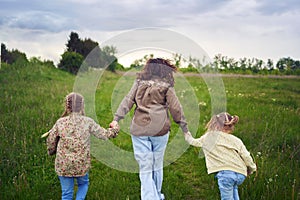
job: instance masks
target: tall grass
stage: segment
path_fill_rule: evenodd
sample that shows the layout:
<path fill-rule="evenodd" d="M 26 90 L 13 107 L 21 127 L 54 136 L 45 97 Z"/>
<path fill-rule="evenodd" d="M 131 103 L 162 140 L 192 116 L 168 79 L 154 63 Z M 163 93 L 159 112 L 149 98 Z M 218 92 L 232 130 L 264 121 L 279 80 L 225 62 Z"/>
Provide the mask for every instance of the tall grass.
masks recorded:
<path fill-rule="evenodd" d="M 38 65 L 18 66 L 10 66 L 2 65 L 0 72 L 0 156 L 0 199 L 59 199 L 61 191 L 58 179 L 54 171 L 54 158 L 47 155 L 46 151 L 45 140 L 40 138 L 41 134 L 50 129 L 55 122 L 63 112 L 63 96 L 72 91 L 75 77 L 59 70 Z M 236 127 L 235 134 L 242 139 L 258 165 L 258 172 L 246 179 L 239 189 L 241 199 L 255 200 L 260 199 L 290 199 L 295 200 L 300 198 L 299 181 L 300 138 L 299 134 L 300 100 L 300 84 L 299 79 L 240 78 L 226 77 L 223 78 L 226 93 L 227 103 L 227 111 L 240 116 L 240 122 Z M 202 151 L 198 148 L 191 147 L 178 159 L 164 168 L 164 176 L 163 191 L 167 199 L 205 199 L 212 200 L 220 198 L 217 183 L 213 175 L 207 175 L 204 159 L 200 156 Z M 90 174 L 90 185 L 87 199 L 139 199 L 140 187 L 138 174 L 119 171 L 109 167 L 93 158 Z M 112 120 L 111 98 L 115 84 L 120 79 L 120 75 L 105 72 L 99 83 L 96 93 L 96 112 L 99 123 L 105 127 Z M 211 115 L 210 98 L 208 88 L 201 77 L 187 77 L 198 99 L 200 112 L 199 128 L 196 134 L 198 138 L 204 131 L 204 127 Z M 116 145 L 128 151 L 132 151 L 131 140 L 128 134 L 121 132 L 117 138 L 111 141 Z M 177 124 L 172 124 L 171 137 L 178 129 Z M 178 90 L 178 95 L 182 92 Z"/>
<path fill-rule="evenodd" d="M 60 195 L 57 178 L 53 170 L 53 158 L 48 156 L 45 151 L 45 142 L 40 137 L 41 133 L 47 131 L 53 124 L 63 111 L 63 98 L 68 92 L 72 91 L 72 86 L 74 77 L 59 70 L 37 65 L 35 66 L 2 66 L 0 73 L 0 95 L 1 101 L 0 105 L 1 111 L 0 115 L 1 153 L 1 177 L 1 199 L 56 199 Z"/>

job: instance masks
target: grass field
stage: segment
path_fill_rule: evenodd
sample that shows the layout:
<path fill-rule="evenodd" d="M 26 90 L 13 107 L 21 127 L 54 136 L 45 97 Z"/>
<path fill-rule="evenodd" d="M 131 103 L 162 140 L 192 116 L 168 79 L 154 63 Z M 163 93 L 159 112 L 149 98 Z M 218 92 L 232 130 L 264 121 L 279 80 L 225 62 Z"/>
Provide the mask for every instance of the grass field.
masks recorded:
<path fill-rule="evenodd" d="M 45 139 L 41 139 L 40 135 L 50 129 L 63 112 L 63 102 L 64 96 L 73 90 L 75 77 L 65 72 L 44 66 L 10 66 L 2 65 L 0 72 L 0 171 L 0 199 L 10 200 L 15 199 L 60 199 L 60 185 L 54 170 L 54 158 L 47 155 L 46 150 Z M 241 199 L 257 200 L 261 199 L 276 200 L 290 199 L 295 200 L 300 199 L 300 131 L 300 78 L 259 78 L 223 77 L 226 100 L 227 111 L 240 116 L 240 122 L 236 127 L 235 134 L 241 138 L 257 163 L 258 172 L 245 180 L 239 189 Z M 213 175 L 207 175 L 204 159 L 202 159 L 200 148 L 190 147 L 179 157 L 164 168 L 164 176 L 163 191 L 167 199 L 174 200 L 188 200 L 201 199 L 214 200 L 219 198 L 217 183 Z M 98 199 L 102 200 L 119 199 L 139 199 L 139 181 L 137 173 L 131 173 L 114 169 L 94 158 L 92 162 L 92 168 L 90 172 L 90 185 L 87 199 Z M 106 128 L 112 119 L 112 97 L 114 93 L 114 87 L 122 76 L 106 72 L 102 76 L 96 91 L 95 106 L 98 122 Z M 201 77 L 190 76 L 186 78 L 196 96 L 200 113 L 198 124 L 199 129 L 194 131 L 198 138 L 204 131 L 204 127 L 211 115 L 211 102 L 210 89 Z M 130 136 L 126 132 L 125 122 L 121 124 L 123 130 L 116 139 L 110 141 L 116 146 L 128 152 L 132 151 Z M 172 142 L 179 127 L 173 123 L 170 142 Z M 184 98 L 186 92 L 178 85 L 176 87 L 179 98 Z M 122 156 L 118 159 L 122 162 Z M 188 118 L 189 122 L 195 123 Z"/>

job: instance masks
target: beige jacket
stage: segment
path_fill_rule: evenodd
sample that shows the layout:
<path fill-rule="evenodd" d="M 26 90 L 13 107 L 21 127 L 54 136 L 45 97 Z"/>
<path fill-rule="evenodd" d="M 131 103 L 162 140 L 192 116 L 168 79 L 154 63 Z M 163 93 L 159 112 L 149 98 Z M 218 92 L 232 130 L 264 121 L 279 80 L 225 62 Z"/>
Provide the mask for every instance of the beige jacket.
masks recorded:
<path fill-rule="evenodd" d="M 188 132 L 188 128 L 187 123 L 185 119 L 183 110 L 181 105 L 176 95 L 174 88 L 169 84 L 158 79 L 150 80 L 141 80 L 137 79 L 134 83 L 130 91 L 122 101 L 114 116 L 114 120 L 118 121 L 124 118 L 134 105 L 136 105 L 130 129 L 131 135 L 142 136 L 160 136 L 166 134 L 170 131 L 171 121 L 170 123 L 169 111 L 172 116 L 173 120 L 178 124 L 179 124 L 183 132 Z"/>
<path fill-rule="evenodd" d="M 194 139 L 191 135 L 186 135 L 186 139 L 188 143 L 194 146 L 198 147 L 202 147 L 205 157 L 208 174 L 216 172 L 223 170 L 229 170 L 240 173 L 246 176 L 248 175 L 247 170 L 250 174 L 256 170 L 256 165 L 253 160 L 242 141 L 237 137 L 231 134 L 226 133 L 219 131 L 212 131 L 206 133 L 198 139 Z"/>

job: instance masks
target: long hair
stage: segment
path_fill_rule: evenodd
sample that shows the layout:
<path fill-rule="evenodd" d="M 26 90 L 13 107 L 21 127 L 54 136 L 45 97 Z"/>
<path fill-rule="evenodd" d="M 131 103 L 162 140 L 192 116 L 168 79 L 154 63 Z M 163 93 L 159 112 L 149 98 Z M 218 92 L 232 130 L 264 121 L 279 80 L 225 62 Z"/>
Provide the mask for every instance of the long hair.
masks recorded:
<path fill-rule="evenodd" d="M 143 80 L 150 80 L 154 78 L 155 77 L 159 77 L 164 81 L 168 83 L 172 86 L 174 86 L 174 81 L 173 72 L 176 72 L 177 70 L 176 66 L 172 65 L 169 60 L 167 60 L 160 58 L 152 58 L 147 61 L 143 70 L 141 71 L 143 72 L 138 73 L 137 78 Z"/>
<path fill-rule="evenodd" d="M 84 99 L 82 95 L 81 94 L 72 92 L 73 93 L 68 94 L 65 98 L 65 110 L 63 114 L 62 113 L 62 117 L 64 117 L 70 114 L 71 113 L 75 112 L 81 114 L 81 115 L 85 115 L 84 108 Z"/>
<path fill-rule="evenodd" d="M 207 123 L 206 128 L 209 131 L 222 131 L 226 130 L 227 131 L 231 131 L 233 130 L 233 126 L 239 121 L 239 117 L 236 115 L 232 116 L 228 113 L 227 112 L 223 112 L 216 115 L 213 115 L 210 121 Z"/>

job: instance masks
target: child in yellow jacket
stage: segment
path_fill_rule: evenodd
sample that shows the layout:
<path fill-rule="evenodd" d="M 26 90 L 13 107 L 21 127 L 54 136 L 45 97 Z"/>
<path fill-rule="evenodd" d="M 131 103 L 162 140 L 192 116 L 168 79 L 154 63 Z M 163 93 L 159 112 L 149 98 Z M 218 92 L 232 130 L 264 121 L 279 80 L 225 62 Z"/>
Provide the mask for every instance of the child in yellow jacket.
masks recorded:
<path fill-rule="evenodd" d="M 215 173 L 218 180 L 218 184 L 222 200 L 228 200 L 230 199 L 239 200 L 238 189 L 238 185 L 242 184 L 246 177 L 256 171 L 256 165 L 253 160 L 242 141 L 237 137 L 231 134 L 233 132 L 235 124 L 239 121 L 239 116 L 231 116 L 229 113 L 224 112 L 213 116 L 206 126 L 207 131 L 204 135 L 197 139 L 194 139 L 190 133 L 185 134 L 185 140 L 191 145 L 198 147 L 202 147 L 205 157 L 208 174 Z"/>

